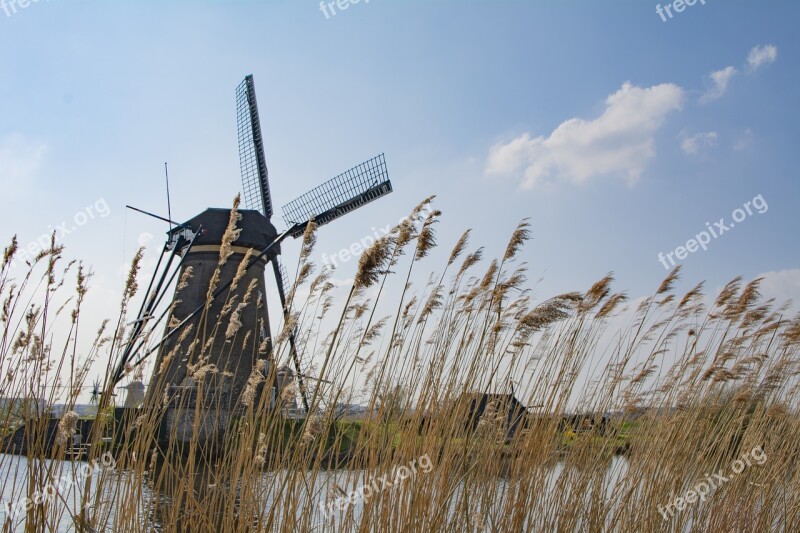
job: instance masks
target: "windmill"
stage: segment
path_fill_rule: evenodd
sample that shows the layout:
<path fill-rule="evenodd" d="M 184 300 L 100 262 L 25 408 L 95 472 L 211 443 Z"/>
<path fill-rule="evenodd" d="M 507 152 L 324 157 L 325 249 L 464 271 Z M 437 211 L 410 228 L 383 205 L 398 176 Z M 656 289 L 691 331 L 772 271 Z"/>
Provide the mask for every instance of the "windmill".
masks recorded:
<path fill-rule="evenodd" d="M 230 247 L 232 255 L 223 266 L 219 266 L 219 254 L 223 235 L 231 216 L 231 210 L 210 208 L 183 223 L 135 209 L 170 223 L 168 237 L 139 311 L 111 381 L 115 387 L 127 374 L 154 353 L 158 354 L 145 405 L 161 397 L 164 385 L 170 390 L 193 390 L 194 383 L 186 367 L 193 362 L 182 358 L 182 334 L 192 326 L 196 331 L 226 314 L 225 299 L 243 301 L 245 288 L 254 288 L 259 301 L 267 300 L 266 279 L 268 269 L 272 271 L 284 318 L 288 319 L 286 273 L 280 261 L 280 243 L 288 237 L 298 238 L 303 235 L 308 224 L 325 225 L 366 204 L 392 192 L 384 155 L 380 154 L 327 181 L 283 206 L 283 220 L 288 228 L 279 233 L 272 222 L 274 213 L 253 77 L 249 74 L 236 89 L 237 134 L 244 203 L 237 226 L 242 231 Z M 240 348 L 220 333 L 211 343 L 205 360 L 193 363 L 211 365 L 222 372 L 212 377 L 209 389 L 216 390 L 215 403 L 231 412 L 236 408 L 231 404 L 241 393 L 255 362 L 254 350 Z M 246 306 L 238 317 L 243 329 L 250 332 L 256 345 L 271 344 L 270 320 L 266 304 Z M 309 409 L 304 380 L 312 379 L 303 372 L 294 330 L 289 336 L 289 353 L 295 372 L 283 373 L 295 378 L 307 413 Z M 156 310 L 178 275 L 184 280 L 187 271 L 193 275 L 188 287 L 177 287 L 171 305 L 158 314 Z M 148 342 L 156 328 L 168 315 L 169 323 L 160 341 L 151 347 Z M 245 273 L 237 287 L 232 287 L 234 275 L 241 265 Z M 213 294 L 210 288 L 212 275 L 219 268 L 219 279 Z M 168 422 L 181 427 L 187 425 L 168 415 Z M 242 265 L 246 257 L 251 257 L 247 265 Z M 208 428 L 213 432 L 220 428 Z"/>
<path fill-rule="evenodd" d="M 100 383 L 98 379 L 95 379 L 92 386 L 92 390 L 90 398 L 90 404 L 98 404 L 100 396 L 102 392 Z"/>

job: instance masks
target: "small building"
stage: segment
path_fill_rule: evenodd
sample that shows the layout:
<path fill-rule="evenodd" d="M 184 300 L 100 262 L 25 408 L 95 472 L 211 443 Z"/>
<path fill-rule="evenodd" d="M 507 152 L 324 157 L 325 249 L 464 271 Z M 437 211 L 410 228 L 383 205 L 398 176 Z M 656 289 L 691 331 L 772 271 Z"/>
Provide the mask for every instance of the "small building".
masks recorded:
<path fill-rule="evenodd" d="M 513 438 L 517 431 L 527 425 L 528 409 L 512 394 L 472 393 L 467 393 L 460 397 L 459 404 L 467 406 L 467 430 L 476 431 L 482 418 L 486 416 L 494 416 L 496 420 L 502 417 L 502 425 L 507 439 Z"/>

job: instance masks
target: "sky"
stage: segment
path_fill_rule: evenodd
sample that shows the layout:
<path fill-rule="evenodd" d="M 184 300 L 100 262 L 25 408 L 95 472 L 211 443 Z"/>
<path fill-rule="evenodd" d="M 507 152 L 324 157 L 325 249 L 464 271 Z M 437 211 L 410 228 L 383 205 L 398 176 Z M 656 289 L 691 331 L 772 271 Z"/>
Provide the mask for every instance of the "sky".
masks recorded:
<path fill-rule="evenodd" d="M 421 199 L 436 193 L 435 207 L 443 211 L 437 234 L 445 257 L 432 258 L 428 270 L 439 270 L 462 231 L 472 227 L 472 246 L 485 246 L 487 257 L 501 255 L 516 224 L 529 217 L 534 238 L 523 251 L 539 300 L 569 290 L 584 290 L 610 271 L 632 299 L 653 293 L 673 265 L 682 264 L 682 289 L 704 279 L 712 292 L 739 274 L 748 280 L 763 275 L 765 295 L 800 300 L 797 124 L 800 120 L 797 22 L 800 4 L 791 1 L 697 0 L 692 7 L 640 0 L 592 1 L 459 1 L 341 0 L 340 5 L 309 0 L 276 1 L 108 2 L 68 0 L 4 1 L 0 7 L 0 238 L 6 244 L 15 233 L 21 244 L 34 250 L 38 239 L 55 229 L 70 258 L 82 258 L 95 271 L 86 312 L 91 320 L 115 315 L 127 264 L 140 244 L 147 245 L 150 267 L 164 238 L 165 224 L 125 209 L 126 204 L 165 215 L 164 161 L 169 163 L 172 218 L 184 221 L 208 207 L 228 207 L 240 188 L 233 91 L 246 74 L 254 74 L 273 199 L 279 207 L 324 181 L 380 153 L 385 153 L 394 193 L 320 229 L 314 259 L 319 263 L 407 214 Z M 337 261 L 339 279 L 352 277 L 358 261 Z M 284 262 L 296 264 L 298 244 L 284 245 Z"/>

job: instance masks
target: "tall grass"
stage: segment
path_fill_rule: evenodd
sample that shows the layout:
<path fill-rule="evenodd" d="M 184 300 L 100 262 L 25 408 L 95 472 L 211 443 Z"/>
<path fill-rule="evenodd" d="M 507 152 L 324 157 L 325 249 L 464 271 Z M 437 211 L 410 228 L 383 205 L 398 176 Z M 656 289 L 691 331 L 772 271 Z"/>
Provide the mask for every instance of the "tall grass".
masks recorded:
<path fill-rule="evenodd" d="M 220 317 L 205 315 L 202 327 L 184 331 L 172 357 L 184 358 L 200 398 L 206 395 L 206 408 L 194 407 L 194 435 L 206 424 L 223 423 L 228 433 L 212 446 L 174 431 L 160 444 L 154 439 L 168 411 L 187 399 L 169 392 L 157 365 L 145 408 L 121 420 L 111 420 L 105 398 L 93 432 L 89 461 L 112 449 L 117 468 L 81 480 L 71 491 L 36 503 L 4 523 L 4 530 L 163 531 L 569 531 L 800 530 L 796 463 L 800 430 L 796 399 L 800 317 L 786 317 L 786 308 L 759 296 L 759 281 L 733 280 L 711 299 L 700 284 L 684 295 L 674 293 L 679 271 L 673 271 L 649 297 L 629 303 L 607 274 L 589 288 L 534 302 L 519 255 L 531 232 L 526 220 L 513 231 L 504 255 L 487 263 L 481 248 L 470 250 L 468 230 L 448 253 L 441 272 L 417 290 L 410 282 L 437 246 L 435 228 L 441 213 L 430 209 L 429 197 L 404 222 L 362 254 L 353 284 L 337 299 L 330 269 L 317 273 L 310 260 L 315 228 L 307 231 L 284 325 L 270 348 L 253 340 L 258 335 L 237 324 L 236 305 L 266 305 L 236 285 L 227 296 L 232 311 Z M 0 280 L 3 334 L 0 343 L 0 396 L 28 399 L 2 412 L 5 432 L 25 423 L 29 449 L 25 462 L 0 454 L 4 499 L 31 498 L 54 478 L 78 474 L 67 454 L 76 416 L 62 417 L 54 447 L 47 446 L 48 409 L 59 400 L 73 406 L 95 360 L 107 361 L 106 383 L 129 338 L 130 303 L 137 298 L 140 253 L 136 254 L 123 294 L 119 317 L 100 326 L 88 351 L 79 354 L 80 317 L 90 278 L 81 264 L 62 265 L 62 249 L 52 242 L 20 280 L 11 275 L 16 239 L 5 251 Z M 231 358 L 242 352 L 258 361 L 230 419 L 220 419 L 219 398 L 208 394 L 227 371 L 210 363 L 208 348 L 220 334 L 229 341 Z M 312 414 L 301 420 L 287 420 L 280 403 L 293 403 L 298 392 L 293 385 L 279 391 L 277 406 L 270 408 L 267 390 L 289 361 L 288 337 L 295 330 L 301 353 L 313 355 L 315 380 L 306 381 Z M 512 392 L 529 408 L 515 433 L 508 430 L 507 404 L 493 395 L 478 420 L 470 420 L 475 393 Z M 700 501 L 683 505 L 665 519 L 661 511 L 714 472 L 728 478 Z M 325 514 L 317 504 L 336 502 L 383 477 L 398 482 Z M 575 412 L 607 417 L 604 431 L 569 427 L 564 418 Z M 364 421 L 345 421 L 335 405 L 356 401 L 369 406 Z M 430 466 L 401 481 L 396 475 L 400 467 L 419 463 L 424 456 Z M 757 448 L 767 459 L 737 471 L 735 462 Z M 242 258 L 223 254 L 220 263 Z"/>

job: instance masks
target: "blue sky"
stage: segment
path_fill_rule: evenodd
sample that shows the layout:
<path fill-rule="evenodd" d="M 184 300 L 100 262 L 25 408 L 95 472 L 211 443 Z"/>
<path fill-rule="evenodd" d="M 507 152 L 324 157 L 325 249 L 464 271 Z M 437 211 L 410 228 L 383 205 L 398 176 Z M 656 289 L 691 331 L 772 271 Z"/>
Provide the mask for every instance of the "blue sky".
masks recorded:
<path fill-rule="evenodd" d="M 174 219 L 186 219 L 209 206 L 227 207 L 240 188 L 233 91 L 246 73 L 255 76 L 274 203 L 283 205 L 321 182 L 378 153 L 385 152 L 395 193 L 319 231 L 317 257 L 334 254 L 378 228 L 397 221 L 424 197 L 437 193 L 436 206 L 444 212 L 438 239 L 447 252 L 465 228 L 473 228 L 472 245 L 486 245 L 488 255 L 500 255 L 515 224 L 530 216 L 534 238 L 524 252 L 539 297 L 586 288 L 609 270 L 633 298 L 653 292 L 667 272 L 657 258 L 689 240 L 759 195 L 769 209 L 746 216 L 740 224 L 682 260 L 685 286 L 705 279 L 712 290 L 738 274 L 750 278 L 767 273 L 765 293 L 800 299 L 797 126 L 798 44 L 796 29 L 800 5 L 790 1 L 705 0 L 662 22 L 652 1 L 363 1 L 327 18 L 316 1 L 246 2 L 115 2 L 43 0 L 0 15 L 0 235 L 7 242 L 15 232 L 24 245 L 94 205 L 96 215 L 63 237 L 69 256 L 85 259 L 96 271 L 91 315 L 114 315 L 124 262 L 130 259 L 141 237 L 153 251 L 163 238 L 164 225 L 125 210 L 125 203 L 164 214 L 163 162 L 169 161 Z M 343 263 L 336 277 L 351 277 L 357 262 Z M 285 246 L 286 262 L 295 262 L 297 245 Z M 443 266 L 445 251 L 427 265 L 432 271 Z"/>

